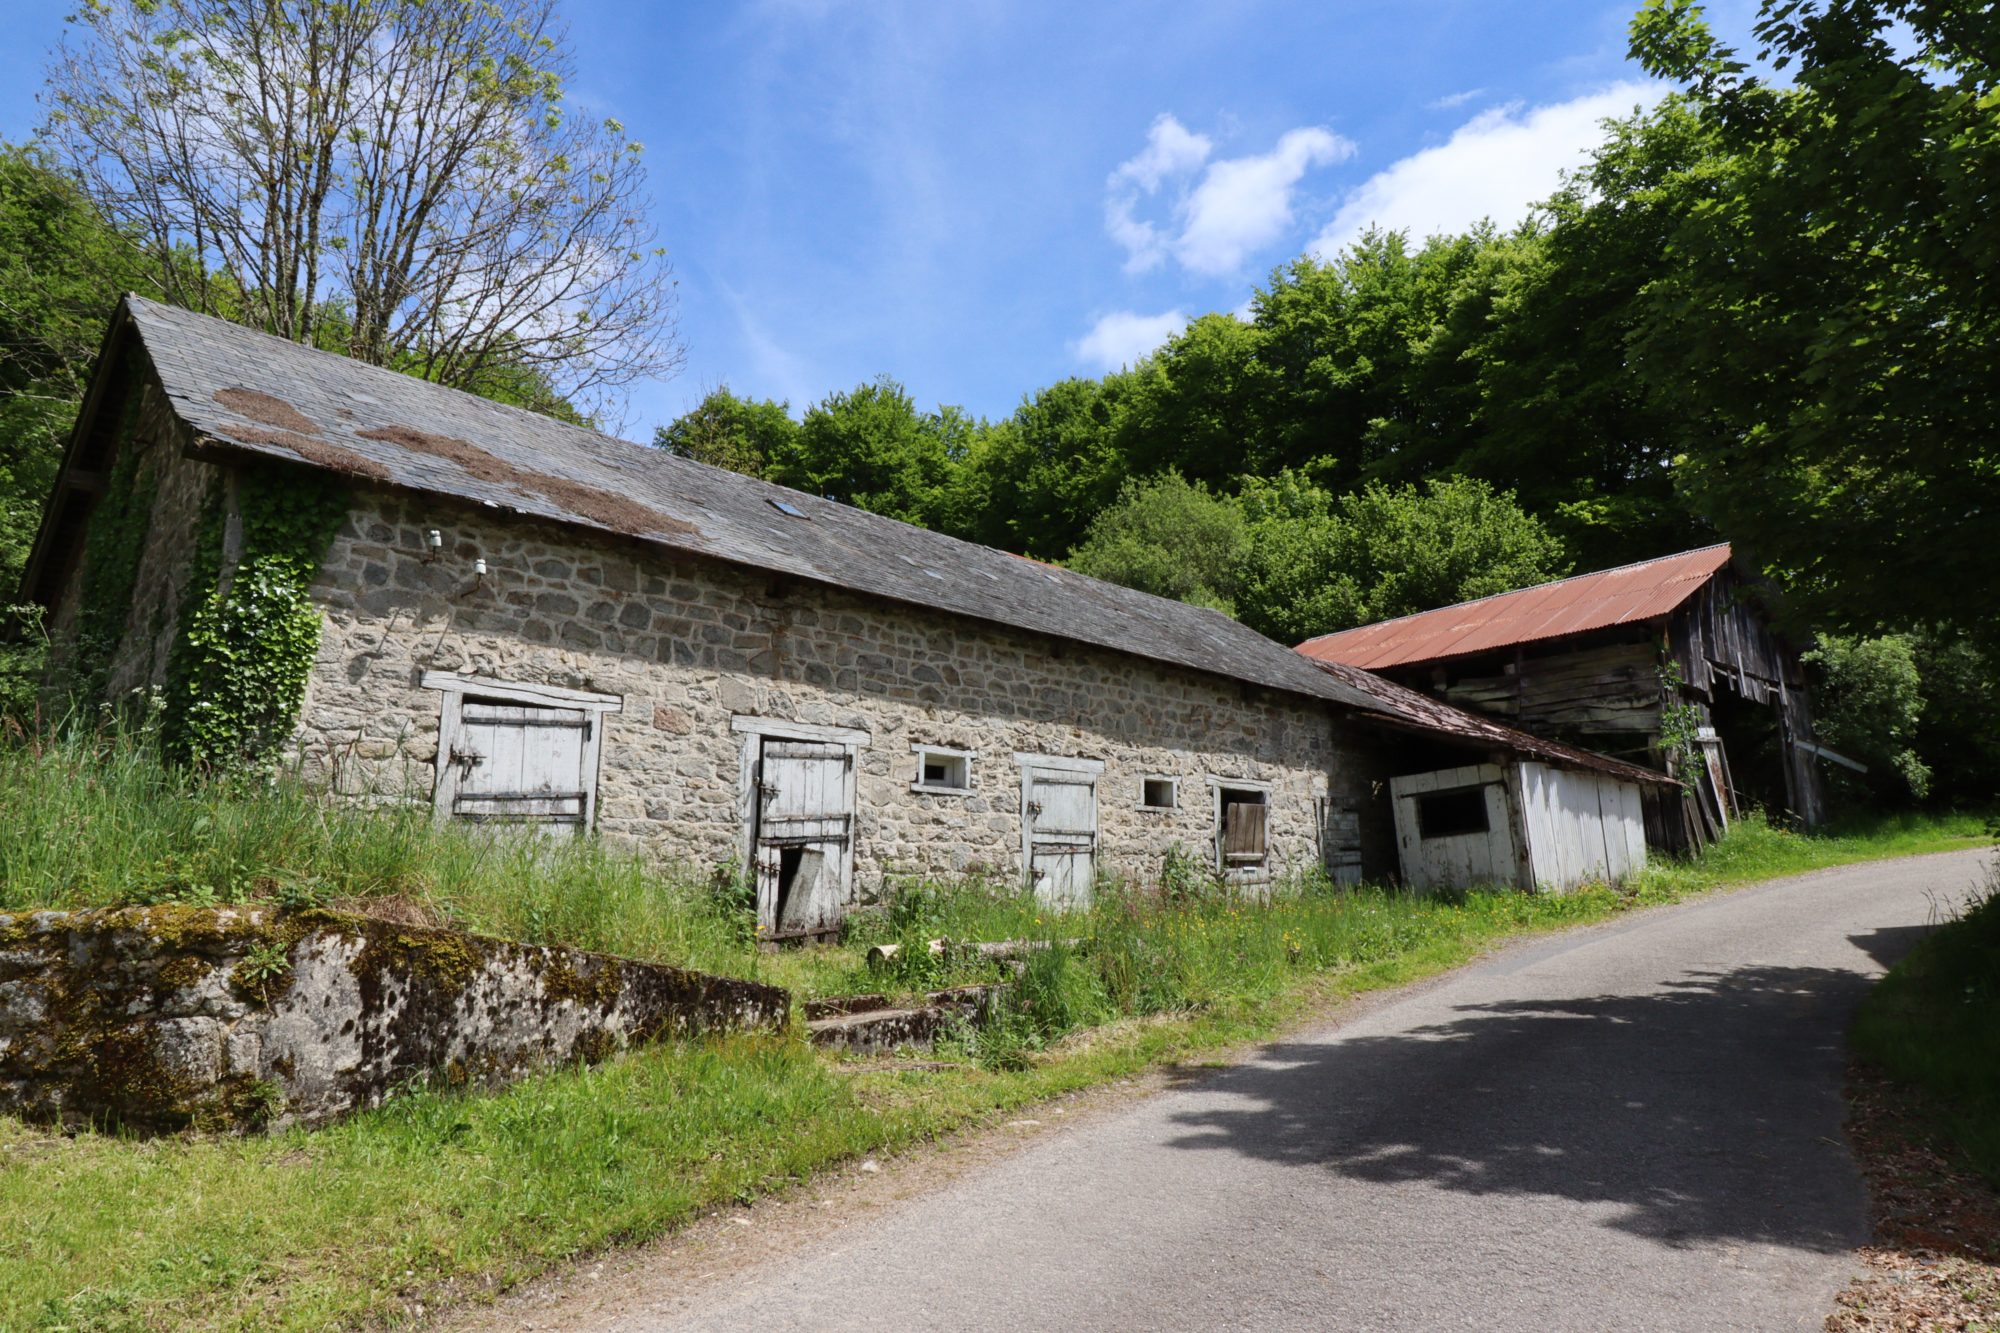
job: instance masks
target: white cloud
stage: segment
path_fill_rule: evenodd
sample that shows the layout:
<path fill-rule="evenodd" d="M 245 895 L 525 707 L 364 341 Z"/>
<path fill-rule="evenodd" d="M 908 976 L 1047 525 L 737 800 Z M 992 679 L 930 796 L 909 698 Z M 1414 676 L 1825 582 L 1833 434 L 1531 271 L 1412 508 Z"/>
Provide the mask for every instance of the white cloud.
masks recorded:
<path fill-rule="evenodd" d="M 1126 271 L 1147 272 L 1170 256 L 1190 271 L 1207 276 L 1237 272 L 1253 252 L 1279 239 L 1292 224 L 1294 189 L 1309 170 L 1349 158 L 1356 149 L 1351 142 L 1320 127 L 1302 127 L 1285 133 L 1270 153 L 1212 161 L 1213 141 L 1187 129 L 1172 116 L 1164 113 L 1151 125 L 1145 149 L 1113 171 L 1107 181 L 1106 226 L 1109 234 L 1127 253 Z M 1174 196 L 1166 224 L 1139 216 L 1140 203 L 1170 187 Z"/>
<path fill-rule="evenodd" d="M 1138 155 L 1124 163 L 1112 174 L 1111 184 L 1115 186 L 1128 182 L 1144 192 L 1153 192 L 1167 179 L 1191 173 L 1205 162 L 1213 146 L 1209 137 L 1187 130 L 1173 115 L 1162 113 L 1149 129 L 1147 146 Z"/>
<path fill-rule="evenodd" d="M 1150 126 L 1145 149 L 1118 167 L 1107 180 L 1106 227 L 1113 239 L 1127 251 L 1126 271 L 1135 273 L 1153 269 L 1167 256 L 1170 241 L 1166 233 L 1152 222 L 1138 218 L 1137 209 L 1142 197 L 1155 195 L 1164 183 L 1192 175 L 1205 162 L 1212 149 L 1211 139 L 1187 130 L 1173 115 L 1162 113 Z"/>
<path fill-rule="evenodd" d="M 1131 311 L 1114 312 L 1099 319 L 1090 331 L 1071 345 L 1072 353 L 1082 361 L 1107 371 L 1116 370 L 1135 363 L 1160 346 L 1189 323 L 1188 316 L 1176 309 L 1153 315 L 1145 315 Z"/>
<path fill-rule="evenodd" d="M 1309 249 L 1329 258 L 1353 243 L 1369 225 L 1408 232 L 1413 238 L 1463 230 L 1486 217 L 1505 227 L 1526 217 L 1532 205 L 1555 192 L 1561 171 L 1582 166 L 1588 151 L 1604 140 L 1600 122 L 1655 103 L 1666 89 L 1660 84 L 1623 81 L 1607 89 L 1565 102 L 1526 110 L 1517 104 L 1484 111 L 1457 129 L 1447 142 L 1399 160 L 1352 191 Z"/>
<path fill-rule="evenodd" d="M 1285 134 L 1271 153 L 1212 163 L 1183 206 L 1184 227 L 1174 246 L 1175 257 L 1189 270 L 1206 275 L 1224 275 L 1237 271 L 1251 253 L 1281 238 L 1293 222 L 1293 189 L 1309 169 L 1341 161 L 1356 152 L 1353 143 L 1322 128 L 1299 128 Z"/>
<path fill-rule="evenodd" d="M 1425 109 L 1436 110 L 1446 110 L 1455 109 L 1476 99 L 1484 94 L 1485 88 L 1474 88 L 1442 96 L 1428 103 Z"/>

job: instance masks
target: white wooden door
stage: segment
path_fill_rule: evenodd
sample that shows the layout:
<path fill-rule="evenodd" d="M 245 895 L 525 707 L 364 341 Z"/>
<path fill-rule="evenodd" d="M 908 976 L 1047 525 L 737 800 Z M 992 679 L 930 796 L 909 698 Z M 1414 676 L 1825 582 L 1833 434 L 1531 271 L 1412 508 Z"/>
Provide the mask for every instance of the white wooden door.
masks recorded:
<path fill-rule="evenodd" d="M 759 921 L 769 939 L 832 933 L 837 929 L 847 903 L 852 851 L 852 752 L 842 744 L 769 738 L 762 740 L 759 765 L 755 857 Z"/>
<path fill-rule="evenodd" d="M 1024 822 L 1026 826 L 1029 874 L 1037 898 L 1056 908 L 1088 906 L 1093 888 L 1097 839 L 1096 774 L 1083 772 L 1027 768 L 1024 772 Z"/>
<path fill-rule="evenodd" d="M 448 762 L 458 771 L 450 799 L 452 817 L 483 823 L 528 825 L 557 836 L 573 835 L 585 827 L 589 813 L 589 776 L 586 772 L 596 714 L 583 709 L 498 703 L 468 698 L 463 703 Z"/>
<path fill-rule="evenodd" d="M 1401 867 L 1405 883 L 1413 887 L 1462 887 L 1484 883 L 1514 883 L 1520 878 L 1504 774 L 1497 765 L 1481 765 L 1392 778 L 1390 783 L 1399 843 Z"/>

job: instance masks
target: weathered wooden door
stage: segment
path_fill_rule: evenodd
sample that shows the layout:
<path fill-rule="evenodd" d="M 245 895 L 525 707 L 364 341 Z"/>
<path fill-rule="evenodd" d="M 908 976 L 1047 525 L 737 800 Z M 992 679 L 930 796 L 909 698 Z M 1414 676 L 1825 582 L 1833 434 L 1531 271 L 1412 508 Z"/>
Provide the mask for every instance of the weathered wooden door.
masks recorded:
<path fill-rule="evenodd" d="M 457 770 L 449 804 L 452 817 L 485 823 L 526 825 L 555 836 L 572 836 L 587 826 L 589 800 L 586 767 L 596 714 L 583 709 L 494 703 L 469 698 L 464 701 L 448 761 Z"/>
<path fill-rule="evenodd" d="M 1520 883 L 1523 871 L 1504 773 L 1498 765 L 1480 765 L 1395 777 L 1390 782 L 1404 883 L 1414 888 L 1462 887 L 1483 883 Z"/>
<path fill-rule="evenodd" d="M 1056 908 L 1088 905 L 1094 881 L 1097 834 L 1096 775 L 1090 772 L 1024 768 L 1024 812 L 1030 881 L 1038 898 Z"/>
<path fill-rule="evenodd" d="M 837 743 L 766 738 L 762 742 L 758 768 L 757 823 L 754 842 L 759 921 L 768 939 L 830 934 L 837 929 L 846 906 L 851 875 L 853 819 L 852 751 Z"/>

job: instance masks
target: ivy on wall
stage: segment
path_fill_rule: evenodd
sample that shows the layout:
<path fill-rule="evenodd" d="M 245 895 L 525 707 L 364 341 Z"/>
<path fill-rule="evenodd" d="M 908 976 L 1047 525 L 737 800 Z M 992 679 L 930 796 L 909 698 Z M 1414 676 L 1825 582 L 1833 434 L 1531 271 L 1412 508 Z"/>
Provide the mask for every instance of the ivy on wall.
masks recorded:
<path fill-rule="evenodd" d="M 137 387 L 126 396 L 117 430 L 113 465 L 103 495 L 92 511 L 84 547 L 78 619 L 62 665 L 59 685 L 76 700 L 100 701 L 124 638 L 154 505 L 156 481 L 151 453 L 134 447 L 143 394 Z"/>
<path fill-rule="evenodd" d="M 264 464 L 239 471 L 233 508 L 241 530 L 240 556 L 225 570 L 224 548 L 231 507 L 222 494 L 212 496 L 203 517 L 193 568 L 168 669 L 163 738 L 171 757 L 204 768 L 231 768 L 259 762 L 287 740 L 298 715 L 318 646 L 320 615 L 308 592 L 328 546 L 349 511 L 349 494 L 322 475 L 280 464 Z"/>
<path fill-rule="evenodd" d="M 1689 793 L 1696 790 L 1697 775 L 1705 766 L 1699 736 L 1702 724 L 1700 708 L 1685 701 L 1685 679 L 1678 661 L 1670 657 L 1659 672 L 1663 695 L 1660 716 L 1659 746 L 1668 763 L 1669 770 Z"/>

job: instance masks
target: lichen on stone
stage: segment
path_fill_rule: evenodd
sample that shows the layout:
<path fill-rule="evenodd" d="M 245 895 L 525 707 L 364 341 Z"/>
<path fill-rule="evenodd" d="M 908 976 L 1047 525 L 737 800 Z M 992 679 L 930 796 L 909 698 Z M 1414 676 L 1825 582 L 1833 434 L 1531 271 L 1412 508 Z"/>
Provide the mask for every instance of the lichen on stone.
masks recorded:
<path fill-rule="evenodd" d="M 623 978 L 619 959 L 572 954 L 565 950 L 549 950 L 542 961 L 540 979 L 544 996 L 551 1002 L 567 1001 L 586 1008 L 607 1010 L 617 1003 L 623 992 Z M 574 959 L 585 959 L 585 966 L 580 969 Z"/>
<path fill-rule="evenodd" d="M 783 1025 L 791 1002 L 776 988 L 585 953 L 313 910 L 282 913 L 170 905 L 0 917 L 12 944 L 0 967 L 0 1106 L 33 1118 L 151 1131 L 243 1129 L 325 1121 L 409 1085 L 494 1086 L 550 1061 L 597 1061 L 624 1047 L 670 1032 Z"/>

